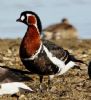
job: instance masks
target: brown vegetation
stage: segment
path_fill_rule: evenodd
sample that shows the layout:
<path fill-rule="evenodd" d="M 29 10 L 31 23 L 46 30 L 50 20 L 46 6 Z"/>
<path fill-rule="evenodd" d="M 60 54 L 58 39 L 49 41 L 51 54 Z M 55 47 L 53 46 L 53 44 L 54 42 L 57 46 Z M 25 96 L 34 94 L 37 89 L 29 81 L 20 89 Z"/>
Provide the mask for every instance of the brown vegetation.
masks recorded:
<path fill-rule="evenodd" d="M 52 88 L 51 88 L 49 92 L 47 90 L 46 92 L 47 84 L 47 77 L 44 78 L 44 90 L 42 94 L 39 90 L 39 83 L 38 76 L 36 75 L 28 75 L 34 80 L 31 82 L 26 82 L 27 85 L 31 87 L 35 90 L 35 93 L 24 93 L 24 95 L 19 93 L 18 92 L 19 98 L 19 100 L 91 100 L 91 80 L 88 80 L 88 78 L 89 78 L 87 73 L 88 69 L 88 67 L 84 65 L 82 65 L 81 64 L 80 69 L 70 69 L 68 72 L 61 76 L 57 77 L 54 78 L 52 82 L 53 82 Z M 19 52 L 18 54 L 20 43 L 20 39 L 11 40 L 7 39 L 3 40 L 0 40 L 0 66 L 6 66 L 11 68 L 22 69 L 20 70 L 25 70 L 25 68 L 22 64 L 19 58 Z M 82 59 L 84 62 L 88 63 L 91 59 L 91 48 L 90 43 L 91 45 L 91 40 L 61 40 L 63 41 L 58 40 L 56 41 L 52 41 L 59 45 L 64 47 L 66 49 L 71 53 L 75 55 L 78 59 Z M 17 100 L 17 98 L 15 97 L 11 97 L 10 95 L 0 96 L 0 100 Z"/>

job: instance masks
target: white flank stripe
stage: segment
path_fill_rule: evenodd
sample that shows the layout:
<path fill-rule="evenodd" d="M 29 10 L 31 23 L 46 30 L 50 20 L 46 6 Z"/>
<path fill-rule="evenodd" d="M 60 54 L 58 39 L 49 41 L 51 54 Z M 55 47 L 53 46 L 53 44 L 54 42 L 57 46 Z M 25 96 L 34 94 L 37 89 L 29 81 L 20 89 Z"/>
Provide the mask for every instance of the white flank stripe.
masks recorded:
<path fill-rule="evenodd" d="M 65 63 L 64 62 L 57 58 L 53 56 L 53 55 L 43 44 L 43 47 L 46 53 L 48 58 L 52 61 L 52 63 L 58 66 L 59 68 L 59 72 L 63 67 L 64 69 Z"/>
<path fill-rule="evenodd" d="M 42 43 L 41 43 L 39 48 L 36 53 L 29 58 L 21 58 L 24 60 L 33 60 L 37 57 L 40 52 L 42 48 Z"/>
<path fill-rule="evenodd" d="M 62 61 L 56 57 L 54 57 L 52 53 L 43 45 L 43 49 L 44 49 L 46 53 L 48 58 L 50 59 L 52 63 L 59 67 L 59 71 L 58 71 L 57 75 L 59 75 L 63 74 L 71 68 L 75 66 L 73 65 L 76 65 L 75 62 L 70 61 L 66 66 L 64 62 L 65 61 Z"/>
<path fill-rule="evenodd" d="M 21 82 L 13 82 L 9 83 L 6 83 L 0 84 L 1 88 L 0 89 L 0 94 L 1 96 L 5 94 L 14 94 L 18 92 L 19 92 L 19 88 L 26 89 L 30 91 L 34 91 L 32 89 L 23 83 Z"/>
<path fill-rule="evenodd" d="M 68 71 L 68 70 L 76 65 L 76 63 L 72 61 L 71 61 L 66 65 L 65 64 L 64 68 L 62 68 L 60 72 L 59 71 L 58 75 L 61 75 Z"/>

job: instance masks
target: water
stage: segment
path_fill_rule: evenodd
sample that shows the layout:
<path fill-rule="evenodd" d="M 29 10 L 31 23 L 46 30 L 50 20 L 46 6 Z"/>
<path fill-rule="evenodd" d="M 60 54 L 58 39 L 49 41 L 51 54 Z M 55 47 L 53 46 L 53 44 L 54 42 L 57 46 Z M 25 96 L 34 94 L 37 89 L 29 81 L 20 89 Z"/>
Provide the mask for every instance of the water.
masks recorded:
<path fill-rule="evenodd" d="M 80 39 L 81 38 L 91 38 L 91 0 L 21 0 L 23 1 L 15 0 L 10 0 L 8 1 L 4 0 L 0 0 L 0 38 L 12 38 L 23 37 L 24 34 L 26 30 L 26 26 L 20 23 L 16 23 L 16 20 L 19 16 L 22 11 L 29 10 L 35 11 L 40 17 L 42 22 L 43 28 L 44 28 L 49 25 L 58 22 L 60 22 L 63 17 L 68 18 L 71 24 L 72 23 L 78 30 Z"/>

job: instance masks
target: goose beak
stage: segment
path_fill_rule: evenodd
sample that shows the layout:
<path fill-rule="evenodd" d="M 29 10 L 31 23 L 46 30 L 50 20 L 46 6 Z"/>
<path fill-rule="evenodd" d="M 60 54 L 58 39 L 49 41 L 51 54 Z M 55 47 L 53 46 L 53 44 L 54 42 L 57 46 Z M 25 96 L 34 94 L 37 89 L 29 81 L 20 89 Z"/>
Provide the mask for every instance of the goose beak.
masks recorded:
<path fill-rule="evenodd" d="M 17 22 L 22 22 L 22 20 L 20 18 L 15 21 Z"/>

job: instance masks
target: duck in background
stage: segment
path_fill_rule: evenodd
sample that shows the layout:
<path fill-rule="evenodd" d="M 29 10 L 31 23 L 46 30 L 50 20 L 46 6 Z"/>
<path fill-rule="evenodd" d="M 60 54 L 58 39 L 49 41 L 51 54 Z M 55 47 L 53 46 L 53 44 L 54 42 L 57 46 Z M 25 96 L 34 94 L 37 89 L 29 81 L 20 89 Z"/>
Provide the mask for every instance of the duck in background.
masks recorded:
<path fill-rule="evenodd" d="M 42 37 L 48 40 L 52 39 L 53 40 L 67 39 L 78 39 L 78 32 L 76 28 L 72 25 L 70 23 L 68 19 L 67 18 L 63 18 L 61 22 L 56 24 L 51 25 L 44 29 L 43 32 L 44 30 L 44 36 Z"/>

